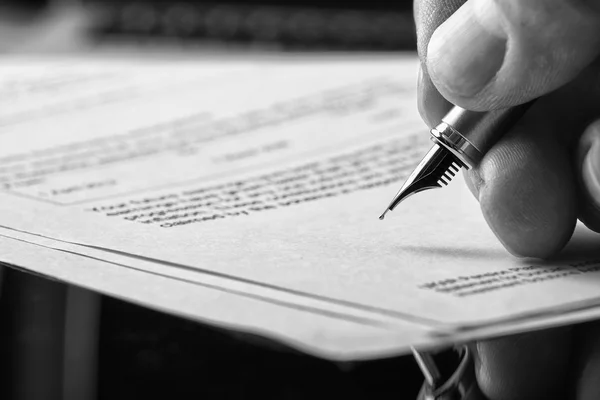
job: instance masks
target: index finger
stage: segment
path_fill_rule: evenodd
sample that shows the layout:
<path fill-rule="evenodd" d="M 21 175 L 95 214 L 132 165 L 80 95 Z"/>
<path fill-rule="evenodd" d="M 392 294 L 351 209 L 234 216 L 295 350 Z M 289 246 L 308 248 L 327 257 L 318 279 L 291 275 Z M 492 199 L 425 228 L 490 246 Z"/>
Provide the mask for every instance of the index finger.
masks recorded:
<path fill-rule="evenodd" d="M 421 19 L 419 23 L 427 30 L 428 38 L 426 61 L 429 75 L 442 95 L 451 102 L 464 108 L 480 111 L 502 108 L 518 105 L 551 92 L 571 81 L 593 62 L 600 53 L 600 3 L 595 1 L 539 0 L 518 1 L 508 0 L 471 0 L 465 2 L 449 16 L 445 15 L 454 3 L 445 1 L 434 4 L 440 11 L 433 13 L 434 21 Z M 448 18 L 430 33 L 432 22 L 438 23 L 436 14 Z"/>
<path fill-rule="evenodd" d="M 421 116 L 430 127 L 436 125 L 451 107 L 452 105 L 443 98 L 431 81 L 427 68 L 427 51 L 429 42 L 431 37 L 439 25 L 440 25 L 456 11 L 466 0 L 414 0 L 414 13 L 417 37 L 417 46 L 420 62 L 420 71 L 418 83 L 418 106 Z"/>

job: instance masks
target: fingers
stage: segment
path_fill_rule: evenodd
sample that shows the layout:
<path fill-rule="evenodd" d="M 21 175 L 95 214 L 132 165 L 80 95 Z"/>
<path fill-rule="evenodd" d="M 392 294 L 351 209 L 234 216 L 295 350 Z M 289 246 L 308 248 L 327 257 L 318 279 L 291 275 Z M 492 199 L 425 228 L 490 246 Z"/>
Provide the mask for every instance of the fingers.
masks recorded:
<path fill-rule="evenodd" d="M 571 328 L 560 328 L 558 329 L 530 333 L 477 343 L 475 350 L 475 371 L 480 388 L 489 400 L 510 400 L 563 399 L 568 383 L 568 373 L 571 350 Z"/>
<path fill-rule="evenodd" d="M 480 111 L 517 105 L 552 91 L 573 79 L 600 54 L 600 3 L 596 1 L 574 0 L 534 0 L 522 1 L 500 0 L 470 0 L 465 3 L 435 30 L 428 43 L 425 59 L 429 75 L 436 87 L 446 99 L 465 108 Z M 421 34 L 419 46 L 423 47 L 431 26 L 420 27 Z M 458 2 L 446 1 L 437 15 L 445 15 L 445 11 Z M 436 19 L 430 21 L 421 16 L 417 24 L 432 25 L 440 21 Z M 426 8 L 427 1 L 420 1 L 419 8 Z"/>
<path fill-rule="evenodd" d="M 422 66 L 419 68 L 418 87 L 417 85 L 418 95 L 417 105 L 420 114 L 425 123 L 431 128 L 438 125 L 444 115 L 451 109 L 452 105 L 440 95 L 430 79 L 426 70 Z"/>
<path fill-rule="evenodd" d="M 439 25 L 449 18 L 460 6 L 464 4 L 467 0 L 414 0 L 414 15 L 416 24 L 417 42 L 418 53 L 422 62 L 426 62 L 428 44 L 431 37 Z"/>
<path fill-rule="evenodd" d="M 507 135 L 500 140 L 485 156 L 479 166 L 466 173 L 468 186 L 478 199 L 484 216 L 490 227 L 497 237 L 513 255 L 526 257 L 547 258 L 559 252 L 570 238 L 575 226 L 577 215 L 577 205 L 576 186 L 569 154 L 558 136 L 550 134 L 551 128 L 546 129 L 537 117 L 534 106 L 531 113 Z"/>
<path fill-rule="evenodd" d="M 466 0 L 414 0 L 414 12 L 417 31 L 417 47 L 421 63 L 420 72 L 418 82 L 418 105 L 419 111 L 424 121 L 431 127 L 438 124 L 445 113 L 450 109 L 451 105 L 447 100 L 442 97 L 431 81 L 427 67 L 427 48 L 431 37 L 439 25 L 452 15 Z"/>
<path fill-rule="evenodd" d="M 598 229 L 597 212 L 589 198 L 594 198 L 590 162 L 573 165 L 571 146 L 577 143 L 579 137 L 591 119 L 599 117 L 600 83 L 600 58 L 596 64 L 592 64 L 578 74 L 578 78 L 548 96 L 544 96 L 528 114 L 521 125 L 502 141 L 486 157 L 478 169 L 469 173 L 467 181 L 472 191 L 480 201 L 485 218 L 498 237 L 513 254 L 524 256 L 547 257 L 557 253 L 570 237 L 580 208 L 580 216 L 588 226 Z M 424 120 L 431 126 L 436 125 L 452 105 L 440 95 L 429 76 L 431 60 L 431 48 L 427 44 L 439 25 L 456 11 L 465 2 L 460 0 L 417 0 L 415 4 L 415 12 L 422 69 L 419 79 L 419 109 Z M 587 168 L 586 183 L 578 185 L 584 189 L 579 206 L 575 181 L 579 175 L 583 178 L 583 165 Z M 549 11 L 539 14 L 540 21 L 550 18 L 556 7 L 553 0 L 548 5 Z M 565 6 L 580 12 L 579 1 L 563 1 Z M 588 152 L 593 147 L 582 143 L 580 153 L 594 157 L 595 152 Z M 531 69 L 532 75 L 540 76 L 540 71 Z M 536 0 L 527 4 L 540 6 L 540 2 Z M 469 6 L 472 0 L 464 4 L 460 11 Z M 513 2 L 515 7 L 523 6 L 522 2 Z M 595 19 L 598 14 L 590 12 L 590 18 Z M 550 29 L 544 36 L 553 37 Z M 497 0 L 499 5 L 504 4 L 506 0 Z M 590 29 L 589 25 L 583 24 L 583 29 Z M 568 17 L 565 22 L 574 23 Z M 537 116 L 531 115 L 537 108 Z M 579 51 L 576 45 L 573 51 Z M 547 67 L 550 72 L 553 66 Z"/>
<path fill-rule="evenodd" d="M 577 166 L 580 176 L 580 219 L 591 229 L 600 232 L 600 119 L 587 128 L 580 140 L 577 152 Z"/>

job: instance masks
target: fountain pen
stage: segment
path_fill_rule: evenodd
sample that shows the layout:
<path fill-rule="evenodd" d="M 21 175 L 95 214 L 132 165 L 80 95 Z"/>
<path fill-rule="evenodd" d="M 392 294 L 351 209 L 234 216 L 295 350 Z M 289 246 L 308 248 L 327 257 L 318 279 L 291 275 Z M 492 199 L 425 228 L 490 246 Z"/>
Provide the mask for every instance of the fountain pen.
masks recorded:
<path fill-rule="evenodd" d="M 446 186 L 461 168 L 470 169 L 477 166 L 487 151 L 499 140 L 501 136 L 515 124 L 527 110 L 534 101 L 514 107 L 484 112 L 470 111 L 455 105 L 430 132 L 431 138 L 434 143 L 432 147 L 408 178 L 379 219 L 383 219 L 387 212 L 393 210 L 397 205 L 408 197 L 422 191 Z"/>
<path fill-rule="evenodd" d="M 383 219 L 388 211 L 392 211 L 398 204 L 408 197 L 422 191 L 446 186 L 461 168 L 470 169 L 478 165 L 487 151 L 514 125 L 534 102 L 533 101 L 515 107 L 485 112 L 473 112 L 455 105 L 430 132 L 433 146 L 410 175 L 379 219 Z M 432 355 L 426 352 L 420 352 L 413 348 L 413 354 L 426 379 L 419 396 L 419 400 L 459 400 L 468 398 L 471 391 L 475 390 L 472 362 L 472 358 L 466 347 L 463 353 L 461 362 L 449 379 L 443 379 Z"/>

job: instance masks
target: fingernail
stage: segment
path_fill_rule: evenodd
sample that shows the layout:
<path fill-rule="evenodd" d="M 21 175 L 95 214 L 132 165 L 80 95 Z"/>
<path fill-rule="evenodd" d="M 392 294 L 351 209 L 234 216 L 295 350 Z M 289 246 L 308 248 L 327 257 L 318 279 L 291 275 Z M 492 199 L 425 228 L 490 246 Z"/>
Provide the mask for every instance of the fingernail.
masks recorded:
<path fill-rule="evenodd" d="M 599 139 L 594 140 L 584 159 L 582 171 L 582 179 L 587 190 L 590 195 L 591 199 L 595 200 L 595 205 L 600 209 L 600 137 Z"/>
<path fill-rule="evenodd" d="M 493 33 L 483 27 L 466 3 L 435 31 L 428 46 L 428 65 L 430 76 L 442 93 L 463 97 L 473 96 L 482 90 L 496 75 L 503 63 L 506 49 L 506 38 Z"/>

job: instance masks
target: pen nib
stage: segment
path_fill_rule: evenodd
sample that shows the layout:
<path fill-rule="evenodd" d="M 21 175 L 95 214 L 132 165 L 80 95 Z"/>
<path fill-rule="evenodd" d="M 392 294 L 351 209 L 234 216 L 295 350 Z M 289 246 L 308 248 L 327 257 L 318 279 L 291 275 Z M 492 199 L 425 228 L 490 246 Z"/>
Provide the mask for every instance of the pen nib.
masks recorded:
<path fill-rule="evenodd" d="M 449 151 L 437 144 L 434 144 L 427 154 L 411 174 L 406 181 L 387 208 L 378 219 L 383 220 L 387 212 L 393 210 L 397 205 L 408 197 L 414 194 L 428 189 L 439 188 L 448 185 L 454 176 L 460 169 L 462 165 Z"/>

